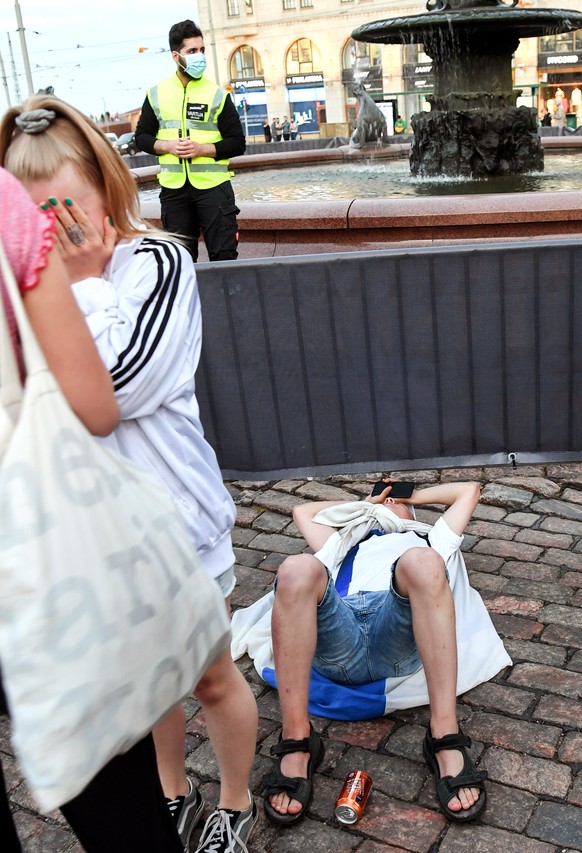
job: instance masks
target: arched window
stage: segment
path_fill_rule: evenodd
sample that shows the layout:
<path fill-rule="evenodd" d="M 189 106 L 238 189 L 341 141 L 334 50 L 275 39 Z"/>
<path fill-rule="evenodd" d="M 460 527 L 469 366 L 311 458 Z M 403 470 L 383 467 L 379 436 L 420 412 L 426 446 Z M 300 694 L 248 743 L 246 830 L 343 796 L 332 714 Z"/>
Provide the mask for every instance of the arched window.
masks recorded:
<path fill-rule="evenodd" d="M 230 61 L 230 78 L 234 80 L 237 79 L 249 79 L 263 75 L 263 71 L 262 62 L 259 54 L 252 46 L 245 44 L 237 49 L 233 54 Z"/>
<path fill-rule="evenodd" d="M 378 45 L 370 43 L 359 42 L 349 39 L 344 47 L 342 59 L 342 67 L 347 70 L 352 70 L 359 69 L 366 70 L 373 67 L 381 67 L 381 51 Z"/>
<path fill-rule="evenodd" d="M 317 50 L 309 38 L 301 38 L 292 44 L 287 53 L 286 62 L 286 68 L 287 74 L 309 73 L 319 69 L 320 62 Z"/>

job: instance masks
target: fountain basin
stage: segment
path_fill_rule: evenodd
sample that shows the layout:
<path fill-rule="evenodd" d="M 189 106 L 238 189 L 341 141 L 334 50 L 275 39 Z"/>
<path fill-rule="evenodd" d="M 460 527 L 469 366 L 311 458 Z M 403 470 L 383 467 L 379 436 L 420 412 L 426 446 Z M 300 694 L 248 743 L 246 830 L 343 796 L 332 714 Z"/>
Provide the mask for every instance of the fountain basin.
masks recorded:
<path fill-rule="evenodd" d="M 482 176 L 514 174 L 543 169 L 543 156 L 534 110 L 515 106 L 519 91 L 513 90 L 511 61 L 521 39 L 571 31 L 582 28 L 582 13 L 569 10 L 511 8 L 496 0 L 429 0 L 427 6 L 438 5 L 439 9 L 422 14 L 368 23 L 354 30 L 351 36 L 357 41 L 380 43 L 422 43 L 425 53 L 433 59 L 434 91 L 429 100 L 432 112 L 415 114 L 411 120 L 414 136 L 410 159 L 411 174 L 416 175 Z M 451 3 L 465 8 L 446 8 Z"/>

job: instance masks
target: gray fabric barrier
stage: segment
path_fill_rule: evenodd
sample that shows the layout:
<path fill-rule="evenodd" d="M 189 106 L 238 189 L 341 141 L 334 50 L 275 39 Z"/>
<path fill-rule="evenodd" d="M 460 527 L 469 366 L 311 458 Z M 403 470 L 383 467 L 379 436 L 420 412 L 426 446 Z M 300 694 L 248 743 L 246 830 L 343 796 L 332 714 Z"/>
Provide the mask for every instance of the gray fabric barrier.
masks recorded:
<path fill-rule="evenodd" d="M 197 383 L 204 427 L 225 475 L 250 479 L 477 464 L 501 464 L 516 454 L 517 461 L 582 460 L 582 244 L 578 240 L 380 251 L 201 264 L 198 268 L 204 327 L 203 353 Z"/>

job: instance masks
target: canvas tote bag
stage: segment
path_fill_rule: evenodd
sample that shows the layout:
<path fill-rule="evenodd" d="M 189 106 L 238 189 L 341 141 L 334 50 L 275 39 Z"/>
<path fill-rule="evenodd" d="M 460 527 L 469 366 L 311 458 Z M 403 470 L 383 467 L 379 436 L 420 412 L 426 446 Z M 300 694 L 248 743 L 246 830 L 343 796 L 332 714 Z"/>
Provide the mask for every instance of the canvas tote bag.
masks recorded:
<path fill-rule="evenodd" d="M 0 666 L 12 720 L 13 742 L 21 768 L 42 811 L 50 811 L 77 795 L 114 755 L 124 752 L 145 735 L 160 718 L 195 686 L 207 665 L 230 644 L 230 627 L 219 586 L 205 574 L 170 496 L 153 477 L 98 443 L 74 415 L 48 368 L 30 326 L 0 240 L 0 264 L 23 344 L 27 378 L 22 389 L 0 293 Z"/>

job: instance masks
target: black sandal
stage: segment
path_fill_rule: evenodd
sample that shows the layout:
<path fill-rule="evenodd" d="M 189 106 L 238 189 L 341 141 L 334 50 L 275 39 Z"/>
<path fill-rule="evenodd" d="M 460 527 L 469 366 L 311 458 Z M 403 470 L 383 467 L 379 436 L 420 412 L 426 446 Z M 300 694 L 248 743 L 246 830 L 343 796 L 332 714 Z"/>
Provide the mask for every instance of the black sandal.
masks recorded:
<path fill-rule="evenodd" d="M 311 801 L 313 793 L 313 774 L 323 759 L 324 753 L 324 745 L 320 736 L 315 732 L 310 723 L 310 736 L 301 740 L 286 739 L 271 747 L 270 754 L 279 758 L 274 769 L 262 778 L 265 785 L 264 798 L 264 808 L 266 816 L 272 823 L 282 826 L 289 826 L 298 822 L 303 818 Z M 307 769 L 307 778 L 284 776 L 281 772 L 281 760 L 283 756 L 295 752 L 304 752 L 310 754 Z M 295 814 L 281 814 L 273 808 L 269 800 L 271 796 L 284 791 L 291 799 L 299 801 L 302 807 L 301 811 Z"/>
<path fill-rule="evenodd" d="M 458 734 L 447 735 L 442 738 L 433 738 L 429 726 L 423 744 L 423 755 L 436 780 L 436 793 L 441 809 L 450 820 L 460 822 L 466 822 L 474 819 L 481 815 L 487 804 L 487 794 L 484 783 L 488 775 L 487 771 L 477 771 L 468 750 L 471 745 L 471 739 L 463 734 L 460 728 Z M 436 755 L 440 750 L 454 749 L 458 750 L 463 754 L 464 760 L 463 768 L 460 774 L 454 777 L 448 776 L 441 777 Z M 470 808 L 453 811 L 447 807 L 449 802 L 463 787 L 468 788 L 479 788 L 481 792 L 478 799 Z"/>

